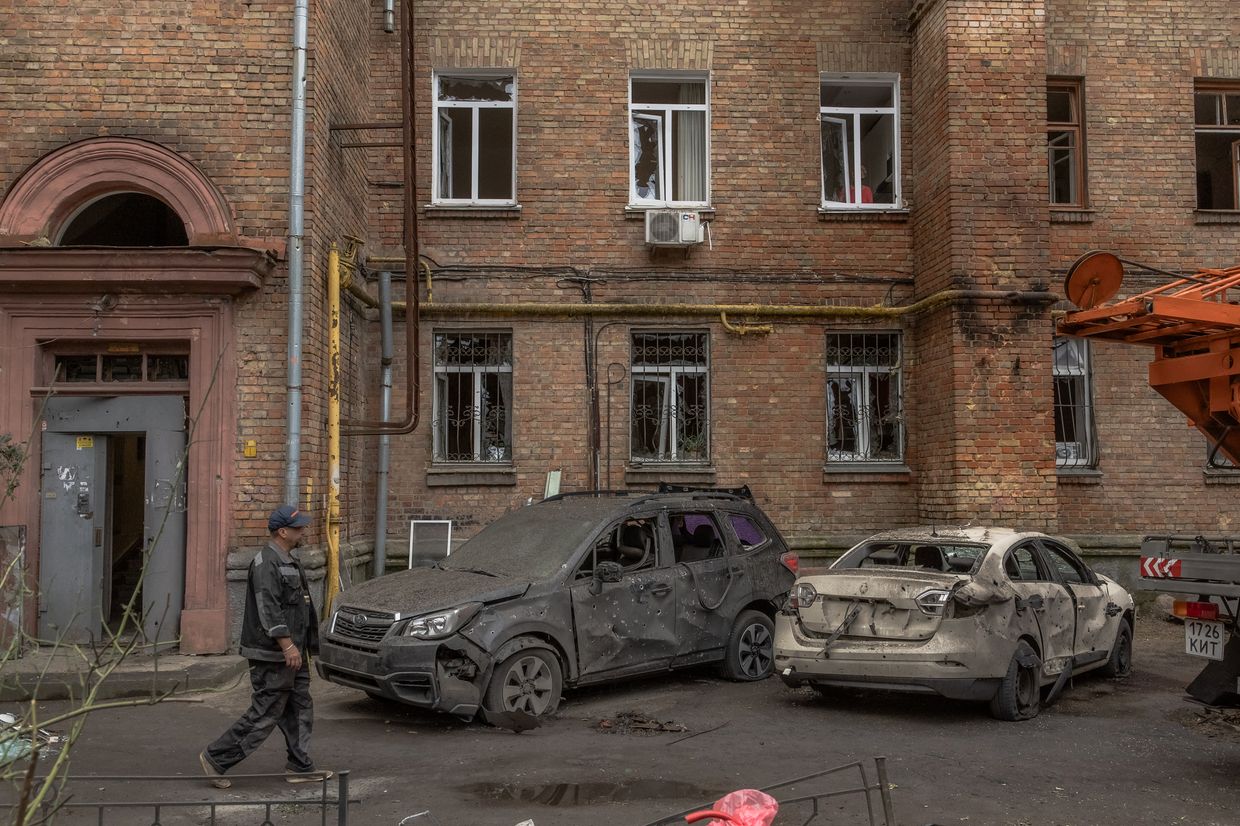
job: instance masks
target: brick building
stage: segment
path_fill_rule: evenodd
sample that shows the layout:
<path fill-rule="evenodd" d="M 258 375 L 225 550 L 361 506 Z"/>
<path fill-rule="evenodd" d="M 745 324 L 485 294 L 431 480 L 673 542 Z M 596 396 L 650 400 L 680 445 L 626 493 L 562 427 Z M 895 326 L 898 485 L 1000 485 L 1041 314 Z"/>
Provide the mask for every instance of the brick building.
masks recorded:
<path fill-rule="evenodd" d="M 414 7 L 412 89 L 420 272 L 418 429 L 393 438 L 387 524 L 395 553 L 411 518 L 452 519 L 459 536 L 542 493 L 550 471 L 565 489 L 747 484 L 794 544 L 821 549 L 880 527 L 969 520 L 1051 529 L 1113 545 L 1145 530 L 1231 531 L 1234 470 L 1208 466 L 1206 442 L 1145 385 L 1145 351 L 1054 341 L 1053 317 L 1067 266 L 1085 249 L 1102 248 L 1171 272 L 1240 262 L 1240 13 L 1231 2 L 928 0 L 740 4 L 449 2 Z M 16 494 L 0 508 L 0 524 L 25 527 L 26 598 L 8 595 L 28 633 L 46 633 L 84 587 L 104 610 L 126 593 L 126 559 L 154 534 L 143 501 L 184 503 L 185 522 L 159 534 L 168 568 L 157 582 L 189 651 L 223 650 L 229 637 L 229 593 L 263 534 L 265 514 L 286 488 L 292 5 L 221 0 L 193 5 L 152 2 L 29 6 L 0 37 L 0 369 L 5 374 L 0 430 L 33 445 Z M 401 27 L 388 34 L 382 4 L 321 0 L 308 9 L 301 433 L 298 500 L 321 514 L 327 481 L 325 273 L 328 245 L 360 237 L 358 284 L 373 296 L 378 271 L 404 272 L 400 149 Z M 342 319 L 345 419 L 374 419 L 380 406 L 378 313 L 350 292 Z M 347 560 L 366 566 L 374 536 L 376 437 L 348 436 L 342 444 L 342 539 Z M 394 394 L 398 419 L 409 365 L 399 313 Z M 157 464 L 179 440 L 189 446 L 184 480 Z M 170 399 L 182 400 L 190 428 L 179 428 L 154 412 Z M 1124 289 L 1148 288 L 1166 276 L 1134 270 Z M 61 545 L 93 560 L 74 580 Z"/>

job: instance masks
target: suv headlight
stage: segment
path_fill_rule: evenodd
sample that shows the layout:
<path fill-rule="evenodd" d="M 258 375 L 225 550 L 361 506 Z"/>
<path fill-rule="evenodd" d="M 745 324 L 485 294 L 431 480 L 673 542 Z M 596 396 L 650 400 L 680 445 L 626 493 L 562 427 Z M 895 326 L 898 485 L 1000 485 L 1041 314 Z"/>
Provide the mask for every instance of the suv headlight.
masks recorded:
<path fill-rule="evenodd" d="M 923 592 L 917 596 L 915 600 L 920 609 L 927 614 L 938 616 L 942 616 L 951 592 L 947 590 L 937 589 L 932 589 Z"/>
<path fill-rule="evenodd" d="M 423 639 L 439 639 L 457 632 L 473 618 L 482 607 L 482 603 L 467 603 L 449 610 L 412 618 L 406 624 L 402 635 Z"/>

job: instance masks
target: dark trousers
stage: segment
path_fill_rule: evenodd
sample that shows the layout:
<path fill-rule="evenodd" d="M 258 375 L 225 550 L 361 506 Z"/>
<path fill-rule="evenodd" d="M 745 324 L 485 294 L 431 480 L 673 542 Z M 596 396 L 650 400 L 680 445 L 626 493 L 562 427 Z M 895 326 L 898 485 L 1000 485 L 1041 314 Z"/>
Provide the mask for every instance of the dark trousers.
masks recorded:
<path fill-rule="evenodd" d="M 278 726 L 287 743 L 288 769 L 299 772 L 314 771 L 313 763 L 308 753 L 313 722 L 309 666 L 305 662 L 297 672 L 282 663 L 250 660 L 250 673 L 253 690 L 251 706 L 230 729 L 207 748 L 206 755 L 210 763 L 220 772 L 225 772 L 256 750 Z"/>

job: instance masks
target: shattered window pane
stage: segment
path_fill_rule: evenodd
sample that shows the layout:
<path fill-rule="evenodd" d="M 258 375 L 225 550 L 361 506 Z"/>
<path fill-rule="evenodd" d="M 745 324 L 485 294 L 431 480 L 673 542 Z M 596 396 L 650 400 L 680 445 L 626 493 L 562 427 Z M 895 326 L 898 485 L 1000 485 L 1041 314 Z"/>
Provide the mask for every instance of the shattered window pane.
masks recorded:
<path fill-rule="evenodd" d="M 706 333 L 635 333 L 632 340 L 631 455 L 636 461 L 705 462 L 709 457 L 709 387 L 707 337 Z"/>
<path fill-rule="evenodd" d="M 706 79 L 680 81 L 676 80 L 633 78 L 631 82 L 630 135 L 631 199 L 636 202 L 704 204 L 708 201 L 709 168 L 707 150 L 708 111 Z"/>
<path fill-rule="evenodd" d="M 147 360 L 148 379 L 152 381 L 188 381 L 188 355 L 148 355 Z"/>
<path fill-rule="evenodd" d="M 627 519 L 601 536 L 583 562 L 577 573 L 577 578 L 589 578 L 600 562 L 613 562 L 619 564 L 624 572 L 632 572 L 654 567 L 657 561 L 656 543 L 657 523 L 653 517 Z"/>
<path fill-rule="evenodd" d="M 900 343 L 899 333 L 836 333 L 827 335 L 827 461 L 898 462 L 903 458 L 903 414 L 901 398 Z"/>
<path fill-rule="evenodd" d="M 439 91 L 434 104 L 435 110 L 434 149 L 436 166 L 434 180 L 434 200 L 473 203 L 515 203 L 515 77 L 463 77 L 439 76 Z"/>
<path fill-rule="evenodd" d="M 669 514 L 669 522 L 671 529 L 675 563 L 692 563 L 724 556 L 725 546 L 721 535 L 710 513 L 681 512 Z"/>
<path fill-rule="evenodd" d="M 892 206 L 899 204 L 899 135 L 898 131 L 897 78 L 891 75 L 890 79 L 860 80 L 845 78 L 825 78 L 821 83 L 820 111 L 822 166 L 822 202 L 831 207 L 878 205 Z"/>
<path fill-rule="evenodd" d="M 438 461 L 510 463 L 513 459 L 511 419 L 512 403 L 512 342 L 510 333 L 471 332 L 435 334 L 433 352 L 435 376 L 433 409 L 434 459 Z"/>
<path fill-rule="evenodd" d="M 1069 557 L 1067 553 L 1055 546 L 1047 544 L 1045 548 L 1048 553 L 1047 555 L 1052 565 L 1056 570 L 1061 580 L 1067 583 L 1079 584 L 1085 582 L 1086 578 L 1084 570 L 1080 563 Z"/>
<path fill-rule="evenodd" d="M 106 355 L 101 357 L 102 375 L 102 382 L 136 382 L 142 380 L 142 367 L 143 359 L 141 355 L 134 355 L 116 356 Z"/>
<path fill-rule="evenodd" d="M 1026 546 L 1021 546 L 1009 552 L 1005 559 L 1004 568 L 1009 578 L 1014 581 L 1038 581 L 1042 579 L 1039 573 L 1032 549 Z"/>
<path fill-rule="evenodd" d="M 55 357 L 55 373 L 57 381 L 68 382 L 93 382 L 97 380 L 97 371 L 98 359 L 96 355 L 67 355 Z"/>

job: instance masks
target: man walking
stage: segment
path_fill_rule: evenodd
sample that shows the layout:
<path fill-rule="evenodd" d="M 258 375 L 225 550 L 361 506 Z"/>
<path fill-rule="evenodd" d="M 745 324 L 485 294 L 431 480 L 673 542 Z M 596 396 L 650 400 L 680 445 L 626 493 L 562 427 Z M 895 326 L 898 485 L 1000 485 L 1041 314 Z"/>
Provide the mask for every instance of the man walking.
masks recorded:
<path fill-rule="evenodd" d="M 331 771 L 316 772 L 308 752 L 313 720 L 309 683 L 309 652 L 318 648 L 317 616 L 302 567 L 292 555 L 310 521 L 309 515 L 284 504 L 271 513 L 268 524 L 271 539 L 249 565 L 240 652 L 249 662 L 253 693 L 250 707 L 234 725 L 200 754 L 200 762 L 215 788 L 229 788 L 232 782 L 222 775 L 258 748 L 278 725 L 286 741 L 288 758 L 286 780 L 291 783 L 314 782 L 330 778 Z"/>

